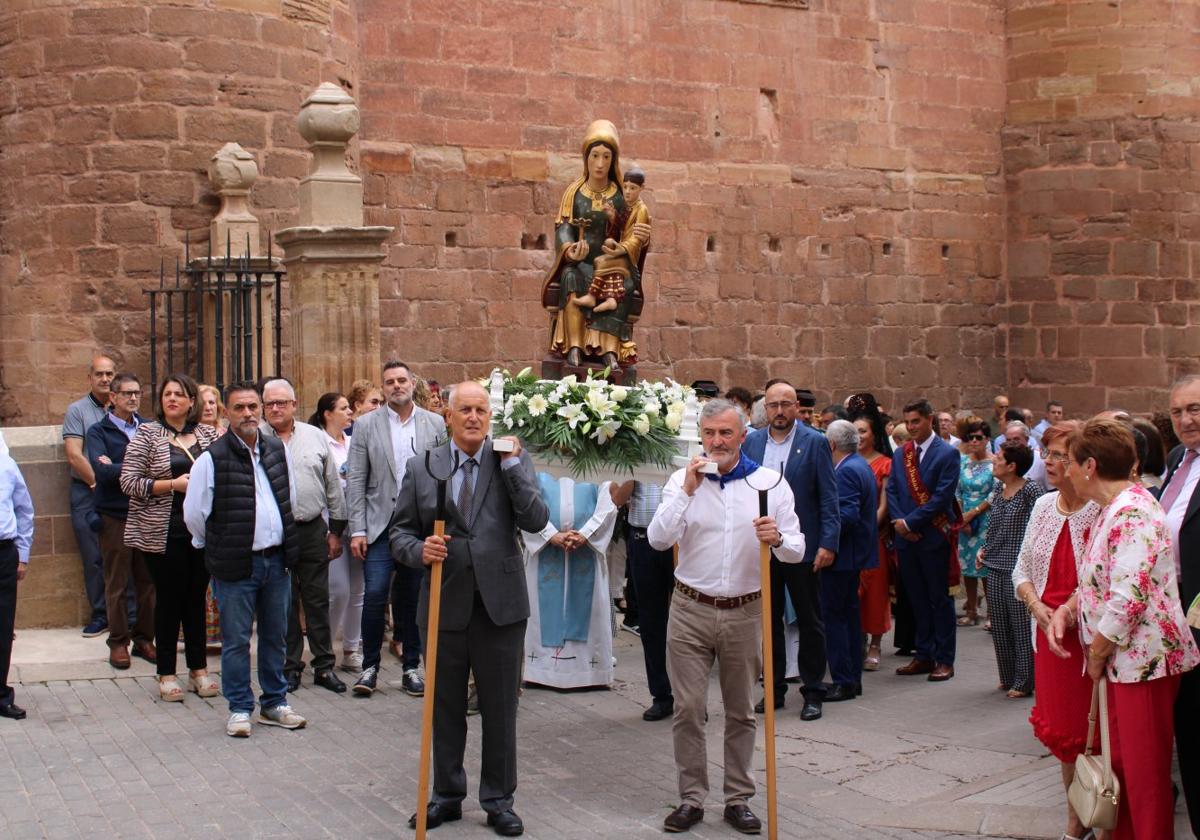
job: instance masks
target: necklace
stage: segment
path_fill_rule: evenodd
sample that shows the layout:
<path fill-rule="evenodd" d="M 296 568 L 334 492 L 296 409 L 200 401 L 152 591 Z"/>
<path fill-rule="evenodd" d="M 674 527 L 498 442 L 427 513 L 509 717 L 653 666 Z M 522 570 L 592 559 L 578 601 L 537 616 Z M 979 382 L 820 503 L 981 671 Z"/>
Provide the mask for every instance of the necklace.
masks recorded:
<path fill-rule="evenodd" d="M 1063 499 L 1061 491 L 1056 499 L 1056 508 L 1060 514 L 1065 517 L 1069 518 L 1083 509 L 1088 502 L 1085 500 L 1072 509 L 1066 508 L 1063 503 Z"/>
<path fill-rule="evenodd" d="M 605 202 L 613 197 L 616 193 L 616 184 L 609 183 L 603 190 L 599 191 L 593 190 L 586 182 L 580 186 L 580 190 L 586 198 L 590 199 L 592 203 L 592 210 L 598 212 L 603 210 Z"/>

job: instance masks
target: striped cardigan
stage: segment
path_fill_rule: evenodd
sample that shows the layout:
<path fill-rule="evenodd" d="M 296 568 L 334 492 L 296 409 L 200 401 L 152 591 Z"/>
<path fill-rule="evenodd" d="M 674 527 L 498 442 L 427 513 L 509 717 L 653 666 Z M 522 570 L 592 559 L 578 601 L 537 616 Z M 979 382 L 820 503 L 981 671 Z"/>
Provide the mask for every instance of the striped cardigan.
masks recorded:
<path fill-rule="evenodd" d="M 157 422 L 148 422 L 141 425 L 128 445 L 119 480 L 121 489 L 129 498 L 129 510 L 124 537 L 126 545 L 143 551 L 160 554 L 165 552 L 174 493 L 152 495 L 154 480 L 168 480 L 172 478 L 170 456 L 172 430 Z M 217 432 L 212 427 L 200 424 L 194 430 L 201 450 L 207 449 L 217 438 Z"/>

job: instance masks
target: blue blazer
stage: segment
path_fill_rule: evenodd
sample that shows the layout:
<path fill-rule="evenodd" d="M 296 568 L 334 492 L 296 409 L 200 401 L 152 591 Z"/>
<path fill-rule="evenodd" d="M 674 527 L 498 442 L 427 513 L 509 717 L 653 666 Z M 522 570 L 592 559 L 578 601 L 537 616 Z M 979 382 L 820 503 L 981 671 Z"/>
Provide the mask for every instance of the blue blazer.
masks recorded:
<path fill-rule="evenodd" d="M 946 541 L 931 525 L 932 519 L 941 511 L 951 516 L 961 469 L 961 453 L 936 435 L 918 469 L 922 481 L 931 494 L 928 503 L 919 507 L 910 493 L 904 467 L 904 446 L 894 452 L 892 472 L 887 483 L 888 512 L 891 519 L 902 518 L 910 530 L 921 535 L 921 541 L 913 542 L 897 537 L 895 546 L 902 551 L 932 549 L 945 545 Z"/>
<path fill-rule="evenodd" d="M 803 423 L 796 422 L 793 449 L 786 462 L 784 477 L 795 495 L 795 507 L 806 542 L 804 562 L 812 562 L 819 547 L 837 553 L 840 539 L 839 501 L 830 448 L 825 436 Z M 765 454 L 768 427 L 749 433 L 741 449 L 749 458 L 761 464 Z"/>
<path fill-rule="evenodd" d="M 878 509 L 878 497 L 875 478 L 867 462 L 856 452 L 844 458 L 835 468 L 839 494 L 840 514 L 840 538 L 834 570 L 850 572 L 877 567 L 879 562 L 877 517 Z"/>

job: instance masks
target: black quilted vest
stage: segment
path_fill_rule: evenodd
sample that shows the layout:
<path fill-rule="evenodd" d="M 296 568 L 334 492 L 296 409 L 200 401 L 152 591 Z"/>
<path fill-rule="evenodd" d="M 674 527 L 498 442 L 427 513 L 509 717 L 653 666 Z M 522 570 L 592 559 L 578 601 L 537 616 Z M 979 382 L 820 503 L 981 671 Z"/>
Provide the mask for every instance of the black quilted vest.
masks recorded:
<path fill-rule="evenodd" d="M 255 523 L 255 491 L 253 466 L 249 452 L 232 431 L 217 439 L 207 451 L 214 463 L 214 486 L 212 510 L 206 524 L 205 555 L 207 569 L 213 577 L 228 581 L 241 580 L 251 576 L 253 567 L 251 556 Z M 298 559 L 298 547 L 290 500 L 288 468 L 284 444 L 278 440 L 260 434 L 258 438 L 259 454 L 283 520 L 285 565 L 289 568 L 294 567 Z"/>

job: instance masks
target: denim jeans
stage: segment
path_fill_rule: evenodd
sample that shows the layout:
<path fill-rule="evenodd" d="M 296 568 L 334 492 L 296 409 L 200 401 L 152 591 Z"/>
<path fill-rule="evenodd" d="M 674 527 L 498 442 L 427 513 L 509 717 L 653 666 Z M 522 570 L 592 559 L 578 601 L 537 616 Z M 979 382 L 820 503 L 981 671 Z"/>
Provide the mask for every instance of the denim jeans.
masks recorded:
<path fill-rule="evenodd" d="M 393 614 L 394 620 L 399 626 L 403 655 L 403 669 L 419 667 L 422 649 L 416 617 L 422 571 L 403 566 L 397 566 L 392 557 L 388 538 L 386 533 L 369 545 L 363 567 L 364 589 L 362 624 L 363 670 L 380 664 L 384 632 L 384 617 L 394 572 L 398 580 L 393 596 L 398 602 L 398 612 Z"/>
<path fill-rule="evenodd" d="M 260 704 L 264 710 L 285 704 L 287 683 L 284 671 L 287 626 L 291 595 L 291 576 L 285 566 L 283 552 L 277 549 L 269 554 L 254 553 L 252 575 L 236 582 L 212 578 L 214 594 L 218 602 L 223 643 L 221 658 L 223 691 L 231 712 L 253 712 L 255 704 L 250 681 L 250 639 L 255 616 L 258 622 L 258 674 L 261 691 Z"/>
<path fill-rule="evenodd" d="M 104 564 L 100 548 L 98 531 L 92 528 L 93 519 L 99 524 L 99 515 L 95 512 L 92 493 L 84 483 L 72 479 L 70 486 L 71 521 L 82 563 L 85 591 L 91 610 L 91 620 L 106 620 L 107 616 L 104 585 Z M 131 617 L 130 624 L 136 623 Z"/>

